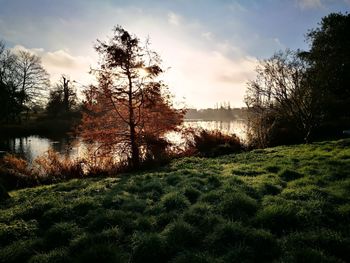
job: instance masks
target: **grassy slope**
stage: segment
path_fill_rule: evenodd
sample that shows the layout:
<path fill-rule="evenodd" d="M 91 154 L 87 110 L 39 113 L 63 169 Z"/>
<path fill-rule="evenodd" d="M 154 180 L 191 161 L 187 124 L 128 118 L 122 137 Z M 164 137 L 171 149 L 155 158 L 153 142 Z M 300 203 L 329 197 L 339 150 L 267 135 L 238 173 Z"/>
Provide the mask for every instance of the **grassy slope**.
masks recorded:
<path fill-rule="evenodd" d="M 74 180 L 64 183 L 11 192 L 12 200 L 1 205 L 0 222 L 0 262 L 67 262 L 71 260 L 76 262 L 245 262 L 350 262 L 349 250 L 350 246 L 350 140 L 286 147 L 280 147 L 212 159 L 188 158 L 175 161 L 167 168 L 154 172 L 127 175 L 121 178 Z"/>

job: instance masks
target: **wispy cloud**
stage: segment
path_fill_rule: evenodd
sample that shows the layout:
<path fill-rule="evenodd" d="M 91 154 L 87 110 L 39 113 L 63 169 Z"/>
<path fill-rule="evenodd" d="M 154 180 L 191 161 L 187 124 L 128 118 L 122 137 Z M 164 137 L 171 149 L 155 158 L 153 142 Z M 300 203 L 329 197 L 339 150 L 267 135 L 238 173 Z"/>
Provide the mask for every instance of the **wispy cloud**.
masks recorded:
<path fill-rule="evenodd" d="M 297 4 L 302 10 L 311 9 L 317 9 L 325 7 L 321 1 L 322 0 L 296 0 Z"/>
<path fill-rule="evenodd" d="M 120 25 L 130 32 L 136 34 L 141 40 L 149 36 L 151 41 L 151 48 L 160 54 L 165 68 L 172 67 L 165 73 L 165 79 L 177 98 L 185 97 L 190 106 L 207 107 L 217 102 L 230 100 L 235 106 L 243 105 L 243 97 L 247 81 L 253 77 L 257 58 L 265 58 L 271 56 L 276 50 L 283 49 L 287 46 L 291 48 L 306 48 L 303 35 L 307 29 L 316 26 L 315 22 L 331 11 L 346 9 L 350 0 L 307 0 L 279 1 L 222 1 L 202 0 L 200 5 L 193 1 L 173 1 L 105 1 L 63 0 L 59 2 L 53 1 L 48 6 L 45 0 L 28 1 L 20 0 L 4 1 L 0 11 L 0 35 L 10 47 L 19 44 L 40 55 L 44 65 L 51 75 L 53 83 L 61 74 L 68 74 L 78 81 L 85 83 L 92 77 L 87 73 L 91 65 L 99 59 L 93 48 L 97 38 L 104 40 L 111 35 L 112 26 Z M 309 12 L 307 16 L 302 16 L 300 10 L 314 10 L 318 12 Z"/>
<path fill-rule="evenodd" d="M 175 12 L 171 12 L 169 13 L 168 14 L 168 20 L 169 24 L 177 26 L 179 26 L 181 22 L 181 16 L 177 14 L 173 13 Z"/>
<path fill-rule="evenodd" d="M 57 50 L 52 52 L 46 51 L 42 48 L 27 48 L 21 45 L 16 45 L 11 49 L 15 52 L 21 50 L 29 52 L 36 55 L 40 57 L 44 67 L 50 75 L 50 79 L 52 83 L 56 83 L 60 78 L 62 74 L 69 76 L 80 83 L 84 84 L 88 84 L 93 81 L 93 77 L 89 73 L 90 68 L 93 64 L 93 61 L 90 57 L 76 56 L 71 55 L 68 51 L 62 50 Z"/>

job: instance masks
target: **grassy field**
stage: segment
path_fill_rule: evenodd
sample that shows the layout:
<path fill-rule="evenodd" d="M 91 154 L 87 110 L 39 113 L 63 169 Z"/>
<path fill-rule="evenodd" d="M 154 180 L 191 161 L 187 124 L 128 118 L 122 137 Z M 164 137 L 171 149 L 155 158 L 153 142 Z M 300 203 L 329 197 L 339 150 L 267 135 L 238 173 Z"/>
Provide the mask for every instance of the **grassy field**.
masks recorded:
<path fill-rule="evenodd" d="M 266 149 L 212 159 L 200 158 L 186 158 L 173 161 L 170 165 L 156 171 L 124 175 L 119 178 L 100 178 L 79 180 L 11 192 L 12 199 L 1 204 L 0 221 L 0 262 L 171 262 L 176 263 L 195 262 L 350 262 L 350 140 L 337 141 Z"/>

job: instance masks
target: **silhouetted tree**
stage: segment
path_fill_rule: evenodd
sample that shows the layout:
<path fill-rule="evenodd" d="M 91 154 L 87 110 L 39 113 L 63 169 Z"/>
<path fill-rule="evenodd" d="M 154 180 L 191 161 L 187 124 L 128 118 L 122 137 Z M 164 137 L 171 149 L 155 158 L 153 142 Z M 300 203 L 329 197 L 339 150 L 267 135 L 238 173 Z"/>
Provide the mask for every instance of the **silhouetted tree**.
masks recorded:
<path fill-rule="evenodd" d="M 70 78 L 62 74 L 60 82 L 56 85 L 55 89 L 51 90 L 49 96 L 49 100 L 46 107 L 46 111 L 51 115 L 55 116 L 66 113 L 69 113 L 77 102 L 77 98 L 76 93 L 73 86 L 69 83 L 71 83 Z"/>
<path fill-rule="evenodd" d="M 163 72 L 160 66 L 160 59 L 157 54 L 149 49 L 147 41 L 143 47 L 138 38 L 129 34 L 126 30 L 118 26 L 114 28 L 113 35 L 107 42 L 99 41 L 96 48 L 101 58 L 100 68 L 94 71 L 97 76 L 99 85 L 90 87 L 86 92 L 86 101 L 84 105 L 85 112 L 83 115 L 82 124 L 80 128 L 82 137 L 88 141 L 98 142 L 100 149 L 107 151 L 126 155 L 131 166 L 135 168 L 139 167 L 141 160 L 150 154 L 150 150 L 164 146 L 164 134 L 175 129 L 183 120 L 183 110 L 177 110 L 172 107 L 171 98 L 166 86 L 156 78 Z"/>
<path fill-rule="evenodd" d="M 17 81 L 15 71 L 16 73 L 16 56 L 12 54 L 9 50 L 6 50 L 5 45 L 0 40 L 0 110 L 0 122 L 5 122 L 7 123 L 12 122 L 19 118 L 22 108 L 21 103 L 20 105 L 21 93 L 17 89 L 16 85 Z"/>
<path fill-rule="evenodd" d="M 22 108 L 25 104 L 34 105 L 40 103 L 43 97 L 43 94 L 48 91 L 50 83 L 48 74 L 41 64 L 41 59 L 36 55 L 24 50 L 20 50 L 16 55 L 16 59 L 17 83 L 16 83 L 21 95 L 20 102 Z"/>
<path fill-rule="evenodd" d="M 256 79 L 248 83 L 248 87 L 245 101 L 249 110 L 249 126 L 251 130 L 251 139 L 260 147 L 264 147 L 273 144 L 288 143 L 287 138 L 291 142 L 298 141 L 299 135 L 308 143 L 312 131 L 315 127 L 317 123 L 315 113 L 317 103 L 316 103 L 314 91 L 306 74 L 307 64 L 299 57 L 297 53 L 288 50 L 285 52 L 279 52 L 269 59 L 260 62 L 260 65 L 256 68 L 257 75 Z M 285 134 L 278 132 L 284 130 Z"/>
<path fill-rule="evenodd" d="M 21 113 L 26 109 L 28 114 L 29 108 L 42 103 L 41 103 L 44 98 L 44 93 L 49 89 L 49 80 L 47 72 L 43 68 L 39 57 L 27 51 L 21 50 L 16 52 L 5 48 L 4 44 L 0 41 L 0 66 L 1 104 L 3 109 L 2 114 L 2 119 L 6 118 L 6 122 L 17 120 L 20 121 Z"/>
<path fill-rule="evenodd" d="M 312 84 L 317 91 L 317 98 L 321 100 L 322 106 L 319 113 L 323 119 L 323 123 L 333 123 L 338 131 L 342 128 L 349 128 L 350 114 L 350 32 L 350 14 L 333 13 L 323 18 L 318 28 L 310 30 L 307 35 L 307 39 L 311 47 L 309 51 L 302 53 L 302 57 L 308 61 L 309 65 L 308 73 L 312 78 Z"/>

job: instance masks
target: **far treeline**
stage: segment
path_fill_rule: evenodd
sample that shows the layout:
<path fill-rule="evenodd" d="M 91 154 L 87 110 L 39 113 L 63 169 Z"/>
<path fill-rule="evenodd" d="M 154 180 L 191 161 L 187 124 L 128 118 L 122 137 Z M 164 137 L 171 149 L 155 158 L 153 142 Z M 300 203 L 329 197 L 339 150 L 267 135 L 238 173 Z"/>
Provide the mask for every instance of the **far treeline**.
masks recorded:
<path fill-rule="evenodd" d="M 231 108 L 229 103 L 224 103 L 215 108 L 199 109 L 195 109 L 191 108 L 187 110 L 185 117 L 187 119 L 195 120 L 216 121 L 221 121 L 242 120 L 246 120 L 247 116 L 247 108 Z"/>
<path fill-rule="evenodd" d="M 290 50 L 278 52 L 268 59 L 261 61 L 257 69 L 257 78 L 249 82 L 245 100 L 249 111 L 249 141 L 253 147 L 263 147 L 304 142 L 323 139 L 338 138 L 350 128 L 350 14 L 333 13 L 323 18 L 318 28 L 309 30 L 306 35 L 306 40 L 311 48 L 307 51 L 298 50 L 294 51 Z"/>

